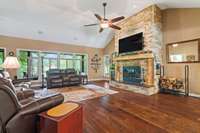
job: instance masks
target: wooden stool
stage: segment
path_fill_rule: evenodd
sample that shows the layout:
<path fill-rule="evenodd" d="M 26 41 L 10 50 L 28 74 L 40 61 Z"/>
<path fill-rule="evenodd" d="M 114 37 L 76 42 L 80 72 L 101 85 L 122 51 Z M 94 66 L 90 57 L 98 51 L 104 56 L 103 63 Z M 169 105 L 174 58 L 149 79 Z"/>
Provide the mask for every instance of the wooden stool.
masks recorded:
<path fill-rule="evenodd" d="M 60 105 L 40 114 L 39 113 L 40 119 L 40 133 L 82 133 L 83 127 L 82 110 L 82 106 L 76 103 L 72 103 L 68 102 Z"/>

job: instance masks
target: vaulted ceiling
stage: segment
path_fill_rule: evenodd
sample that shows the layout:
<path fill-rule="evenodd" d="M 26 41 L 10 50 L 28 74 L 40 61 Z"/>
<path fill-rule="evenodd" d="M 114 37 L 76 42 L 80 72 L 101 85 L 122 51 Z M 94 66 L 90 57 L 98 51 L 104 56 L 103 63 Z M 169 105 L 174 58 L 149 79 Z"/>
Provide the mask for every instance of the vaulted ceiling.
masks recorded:
<path fill-rule="evenodd" d="M 42 40 L 61 43 L 76 45 L 86 46 L 99 48 L 103 48 L 111 39 L 114 33 L 113 30 L 109 29 L 104 30 L 102 33 L 98 33 L 99 26 L 89 27 L 84 27 L 83 25 L 97 22 L 96 18 L 94 17 L 94 13 L 99 13 L 97 14 L 103 15 L 103 11 L 102 2 L 108 2 L 107 11 L 107 17 L 112 18 L 123 15 L 127 17 L 131 15 L 152 4 L 158 4 L 162 9 L 169 8 L 179 8 L 200 7 L 200 0 L 0 0 L 0 35 L 4 35 L 38 40 Z"/>

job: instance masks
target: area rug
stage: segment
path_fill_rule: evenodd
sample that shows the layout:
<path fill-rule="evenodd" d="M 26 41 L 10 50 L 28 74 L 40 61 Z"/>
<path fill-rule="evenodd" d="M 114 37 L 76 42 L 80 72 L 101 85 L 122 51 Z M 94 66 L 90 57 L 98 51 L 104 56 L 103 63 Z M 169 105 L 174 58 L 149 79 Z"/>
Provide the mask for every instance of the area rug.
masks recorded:
<path fill-rule="evenodd" d="M 86 100 L 93 99 L 98 97 L 102 97 L 102 96 L 114 94 L 118 93 L 117 91 L 109 90 L 111 89 L 106 89 L 106 88 L 91 84 L 89 85 L 76 86 L 70 87 L 66 87 L 62 88 L 52 89 L 52 91 L 58 92 L 63 94 L 64 98 L 64 100 L 65 102 L 70 101 L 78 102 Z"/>
<path fill-rule="evenodd" d="M 119 92 L 112 90 L 108 88 L 106 88 L 92 84 L 87 84 L 89 85 L 83 85 L 84 88 L 92 90 L 99 93 L 106 94 L 111 94 L 109 95 L 114 94 L 118 93 Z"/>

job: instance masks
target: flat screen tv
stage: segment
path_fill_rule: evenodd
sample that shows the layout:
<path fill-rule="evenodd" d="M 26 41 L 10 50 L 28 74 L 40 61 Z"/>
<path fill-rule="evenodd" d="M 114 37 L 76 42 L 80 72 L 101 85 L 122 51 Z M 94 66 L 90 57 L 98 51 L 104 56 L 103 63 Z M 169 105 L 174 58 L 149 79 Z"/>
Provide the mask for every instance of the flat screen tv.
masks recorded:
<path fill-rule="evenodd" d="M 138 51 L 143 50 L 143 34 L 142 32 L 125 38 L 120 39 L 119 42 L 119 54 L 124 53 Z"/>

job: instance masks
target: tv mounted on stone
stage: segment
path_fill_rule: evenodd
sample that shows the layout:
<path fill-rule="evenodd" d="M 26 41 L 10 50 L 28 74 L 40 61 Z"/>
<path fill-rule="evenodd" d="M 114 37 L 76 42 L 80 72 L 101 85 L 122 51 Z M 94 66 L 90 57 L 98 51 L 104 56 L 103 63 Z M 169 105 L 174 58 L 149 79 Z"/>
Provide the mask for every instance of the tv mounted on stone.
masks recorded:
<path fill-rule="evenodd" d="M 120 39 L 119 42 L 119 54 L 132 52 L 139 51 L 143 50 L 143 45 L 144 47 L 143 42 L 143 33 L 141 32 L 142 33 L 135 34 L 131 36 L 124 38 Z"/>

